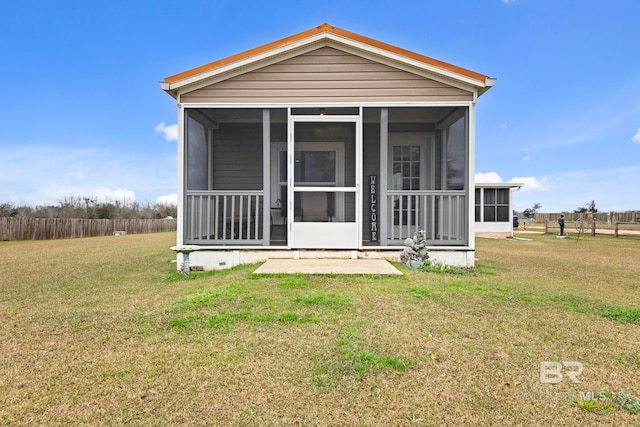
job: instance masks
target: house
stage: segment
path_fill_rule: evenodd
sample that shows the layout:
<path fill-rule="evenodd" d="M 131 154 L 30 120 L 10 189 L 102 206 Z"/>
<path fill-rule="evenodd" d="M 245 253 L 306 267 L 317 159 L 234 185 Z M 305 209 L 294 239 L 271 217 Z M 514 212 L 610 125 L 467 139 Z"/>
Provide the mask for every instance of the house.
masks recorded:
<path fill-rule="evenodd" d="M 211 270 L 273 258 L 336 257 L 398 257 L 405 240 L 419 230 L 425 230 L 432 258 L 452 265 L 472 266 L 474 262 L 474 168 L 476 104 L 478 97 L 491 88 L 495 80 L 487 76 L 326 24 L 166 78 L 160 86 L 177 101 L 179 134 L 178 149 L 178 245 L 196 245 L 200 250 L 191 254 L 191 263 Z"/>
<path fill-rule="evenodd" d="M 479 237 L 498 237 L 500 238 L 513 237 L 513 219 L 512 192 L 520 189 L 525 184 L 521 183 L 475 183 L 475 235 Z"/>

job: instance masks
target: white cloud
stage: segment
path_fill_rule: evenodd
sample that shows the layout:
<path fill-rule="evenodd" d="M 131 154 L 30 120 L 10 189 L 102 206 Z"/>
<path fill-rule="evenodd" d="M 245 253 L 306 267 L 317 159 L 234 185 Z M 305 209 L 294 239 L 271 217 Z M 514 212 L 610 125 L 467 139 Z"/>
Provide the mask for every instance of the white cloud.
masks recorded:
<path fill-rule="evenodd" d="M 178 197 L 175 193 L 173 194 L 158 196 L 155 202 L 156 204 L 173 205 L 177 205 L 178 201 Z"/>
<path fill-rule="evenodd" d="M 164 122 L 162 122 L 156 126 L 155 129 L 156 132 L 162 133 L 167 141 L 178 141 L 178 128 L 177 124 L 172 125 L 168 125 Z"/>
<path fill-rule="evenodd" d="M 508 128 L 508 124 L 509 123 L 505 122 L 499 125 L 500 130 L 501 129 L 506 129 Z"/>
<path fill-rule="evenodd" d="M 501 177 L 495 172 L 489 172 L 487 173 L 476 173 L 475 176 L 475 182 L 478 183 L 502 183 L 503 181 Z"/>
<path fill-rule="evenodd" d="M 531 157 L 530 159 L 530 156 L 524 156 L 522 160 L 526 162 L 530 161 Z"/>
<path fill-rule="evenodd" d="M 539 179 L 535 177 L 515 177 L 509 180 L 510 183 L 523 183 L 522 191 L 529 193 L 541 191 L 546 191 L 549 189 L 548 180 L 546 177 Z"/>
<path fill-rule="evenodd" d="M 640 144 L 640 128 L 638 128 L 638 132 L 632 137 L 632 141 Z"/>

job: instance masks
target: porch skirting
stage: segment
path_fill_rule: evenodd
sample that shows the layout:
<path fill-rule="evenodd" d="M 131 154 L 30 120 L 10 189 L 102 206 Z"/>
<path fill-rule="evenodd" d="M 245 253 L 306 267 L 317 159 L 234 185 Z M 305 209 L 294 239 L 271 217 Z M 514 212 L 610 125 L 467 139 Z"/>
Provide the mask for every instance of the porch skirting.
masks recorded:
<path fill-rule="evenodd" d="M 190 266 L 205 270 L 220 270 L 234 267 L 239 265 L 263 262 L 269 259 L 384 259 L 391 262 L 400 262 L 399 256 L 402 250 L 398 248 L 367 250 L 369 249 L 355 250 L 323 250 L 301 249 L 213 249 L 204 247 L 190 255 Z M 447 249 L 429 248 L 430 259 L 447 265 L 463 267 L 474 267 L 474 249 L 465 248 Z M 178 254 L 177 265 L 182 265 L 182 255 Z"/>

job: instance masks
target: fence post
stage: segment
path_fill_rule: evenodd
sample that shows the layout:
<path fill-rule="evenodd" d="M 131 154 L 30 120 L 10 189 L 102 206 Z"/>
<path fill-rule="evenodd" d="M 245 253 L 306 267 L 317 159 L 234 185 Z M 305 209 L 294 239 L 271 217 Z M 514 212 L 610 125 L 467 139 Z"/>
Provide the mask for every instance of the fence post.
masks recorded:
<path fill-rule="evenodd" d="M 544 225 L 545 223 L 545 229 L 544 233 L 547 234 L 548 232 L 548 226 L 549 222 L 548 219 L 545 219 Z"/>
<path fill-rule="evenodd" d="M 614 225 L 614 231 L 615 229 L 614 236 L 617 237 L 618 237 L 618 233 L 619 227 L 618 222 L 615 222 Z"/>
<path fill-rule="evenodd" d="M 595 217 L 592 223 L 591 234 L 593 236 L 597 235 L 596 234 L 596 222 Z"/>

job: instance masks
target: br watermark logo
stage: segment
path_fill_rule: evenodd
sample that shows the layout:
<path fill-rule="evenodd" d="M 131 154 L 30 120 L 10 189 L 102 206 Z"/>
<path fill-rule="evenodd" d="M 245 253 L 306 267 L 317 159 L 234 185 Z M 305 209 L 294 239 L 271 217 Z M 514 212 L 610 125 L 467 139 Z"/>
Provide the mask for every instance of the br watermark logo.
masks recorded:
<path fill-rule="evenodd" d="M 565 377 L 574 383 L 581 383 L 578 377 L 582 374 L 584 368 L 582 363 L 575 361 L 565 361 L 561 362 L 555 361 L 544 361 L 540 363 L 540 383 L 545 384 L 554 384 L 562 382 Z"/>
<path fill-rule="evenodd" d="M 545 388 L 545 390 L 537 389 L 530 392 L 519 392 L 516 398 L 520 401 L 580 401 L 598 401 L 603 402 L 609 399 L 608 394 L 603 391 L 587 391 L 565 390 L 558 390 L 554 387 Z M 566 381 L 578 384 L 582 383 L 579 378 L 585 368 L 581 362 L 573 361 L 545 361 L 540 362 L 539 377 L 540 384 L 557 384 Z"/>

